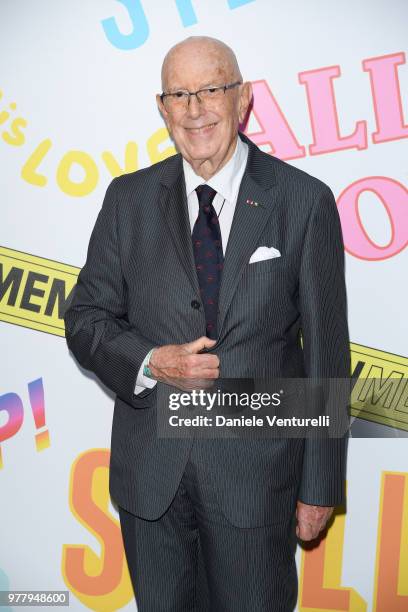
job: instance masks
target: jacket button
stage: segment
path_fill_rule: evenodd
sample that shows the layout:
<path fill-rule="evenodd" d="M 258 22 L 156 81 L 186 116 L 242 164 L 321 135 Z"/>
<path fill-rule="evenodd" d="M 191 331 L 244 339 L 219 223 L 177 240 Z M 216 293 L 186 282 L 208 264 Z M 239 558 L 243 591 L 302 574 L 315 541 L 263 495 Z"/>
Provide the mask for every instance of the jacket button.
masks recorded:
<path fill-rule="evenodd" d="M 200 302 L 196 300 L 192 300 L 191 305 L 192 308 L 196 309 L 200 309 Z"/>

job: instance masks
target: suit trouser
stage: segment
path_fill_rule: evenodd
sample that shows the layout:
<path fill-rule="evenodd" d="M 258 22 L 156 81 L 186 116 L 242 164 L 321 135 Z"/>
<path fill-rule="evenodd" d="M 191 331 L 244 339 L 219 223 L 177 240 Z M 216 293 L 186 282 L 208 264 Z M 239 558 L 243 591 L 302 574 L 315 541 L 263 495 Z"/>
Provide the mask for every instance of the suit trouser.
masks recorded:
<path fill-rule="evenodd" d="M 120 521 L 126 556 L 139 612 L 292 612 L 296 604 L 298 587 L 295 560 L 296 543 L 295 526 L 295 516 L 289 516 L 277 525 L 251 528 L 238 528 L 227 520 L 219 507 L 210 482 L 198 460 L 196 446 L 204 441 L 196 439 L 178 489 L 169 508 L 159 519 L 151 521 L 140 518 L 119 507 Z"/>

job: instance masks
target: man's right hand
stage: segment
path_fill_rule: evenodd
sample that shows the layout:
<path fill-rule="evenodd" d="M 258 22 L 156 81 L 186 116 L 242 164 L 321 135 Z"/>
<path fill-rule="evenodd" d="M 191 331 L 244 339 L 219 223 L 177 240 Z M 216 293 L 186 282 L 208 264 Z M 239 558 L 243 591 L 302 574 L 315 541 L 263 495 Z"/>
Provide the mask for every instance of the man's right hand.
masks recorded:
<path fill-rule="evenodd" d="M 196 389 L 209 388 L 213 385 L 213 381 L 219 377 L 219 359 L 216 355 L 210 354 L 200 354 L 200 350 L 212 348 L 216 341 L 203 336 L 192 342 L 179 345 L 166 345 L 161 347 L 155 348 L 150 359 L 149 366 L 151 372 L 154 378 L 159 381 L 176 387 L 182 390 L 189 391 Z"/>

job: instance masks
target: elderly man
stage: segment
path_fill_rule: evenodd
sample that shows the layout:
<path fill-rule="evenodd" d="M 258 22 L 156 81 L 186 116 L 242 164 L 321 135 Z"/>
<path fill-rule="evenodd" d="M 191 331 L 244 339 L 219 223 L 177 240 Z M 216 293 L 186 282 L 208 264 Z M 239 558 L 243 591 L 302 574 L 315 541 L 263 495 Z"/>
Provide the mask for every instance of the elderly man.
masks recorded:
<path fill-rule="evenodd" d="M 171 48 L 162 66 L 162 93 L 156 101 L 179 153 L 151 167 L 116 178 L 110 183 L 90 241 L 86 263 L 80 274 L 72 302 L 65 315 L 67 343 L 81 365 L 94 372 L 116 395 L 112 431 L 110 493 L 118 505 L 126 554 L 139 612 L 206 610 L 239 612 L 290 611 L 297 605 L 297 579 L 295 561 L 296 535 L 303 540 L 314 539 L 324 527 L 335 506 L 344 502 L 345 439 L 238 439 L 160 438 L 157 433 L 157 396 L 167 384 L 180 389 L 191 388 L 191 379 L 207 386 L 219 378 L 310 377 L 348 377 L 350 370 L 342 235 L 336 205 L 331 191 L 324 183 L 260 150 L 239 129 L 248 112 L 252 94 L 250 82 L 244 83 L 233 51 L 221 41 L 206 37 L 191 37 Z"/>

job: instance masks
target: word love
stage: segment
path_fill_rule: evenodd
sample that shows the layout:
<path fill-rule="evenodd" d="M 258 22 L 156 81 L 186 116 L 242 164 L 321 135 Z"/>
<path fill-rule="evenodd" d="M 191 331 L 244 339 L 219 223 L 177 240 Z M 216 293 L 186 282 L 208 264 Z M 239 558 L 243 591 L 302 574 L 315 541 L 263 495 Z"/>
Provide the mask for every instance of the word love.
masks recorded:
<path fill-rule="evenodd" d="M 57 163 L 56 174 L 56 182 L 61 191 L 67 195 L 74 197 L 85 197 L 94 191 L 98 184 L 100 172 L 96 160 L 88 153 L 81 150 L 68 150 Z M 15 117 L 17 106 L 16 102 L 12 102 L 0 111 L 0 120 L 1 138 L 5 143 L 14 147 L 23 146 L 26 142 L 26 130 L 28 123 L 24 117 L 20 116 Z M 37 187 L 46 187 L 49 178 L 40 170 L 41 163 L 50 155 L 53 145 L 51 138 L 45 138 L 32 151 L 21 169 L 21 177 L 30 184 Z M 131 141 L 126 144 L 124 159 L 122 165 L 111 151 L 105 151 L 101 152 L 101 158 L 109 174 L 113 177 L 138 170 L 138 146 L 136 142 Z M 163 146 L 169 139 L 169 134 L 165 128 L 160 128 L 151 135 L 146 144 L 147 153 L 152 164 L 162 160 L 176 153 L 174 146 Z M 73 177 L 75 173 L 83 174 L 81 178 Z M 0 89 L 0 101 L 4 95 Z"/>

